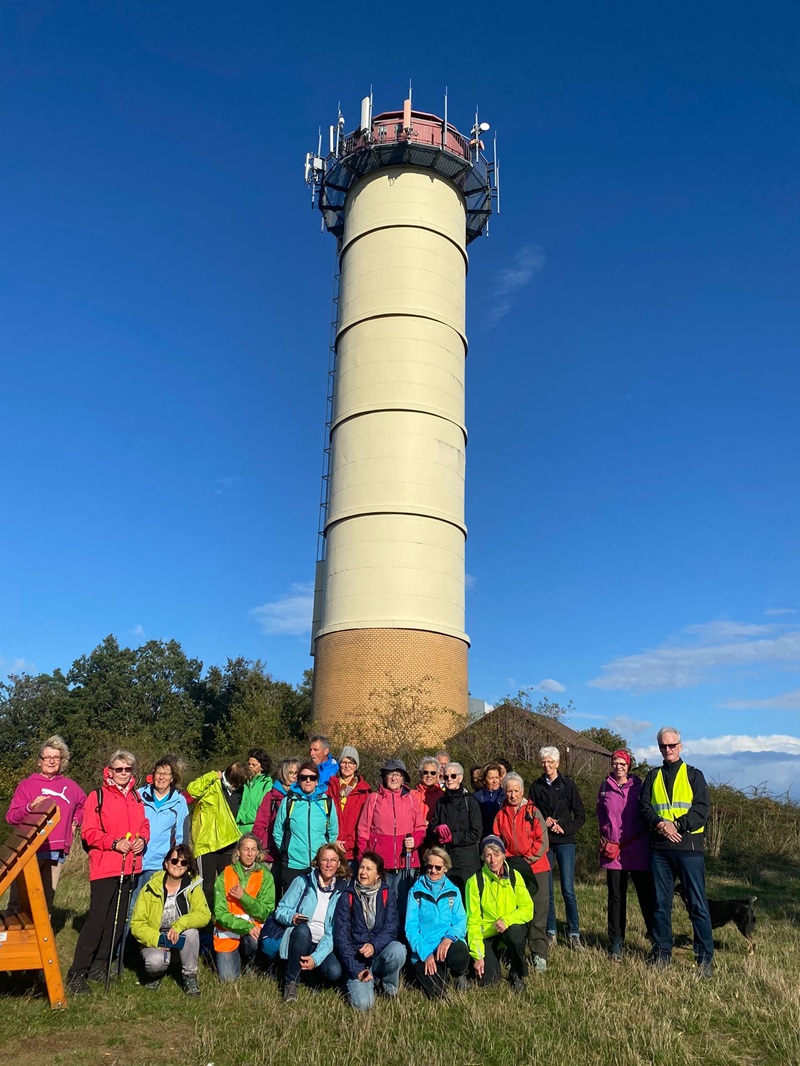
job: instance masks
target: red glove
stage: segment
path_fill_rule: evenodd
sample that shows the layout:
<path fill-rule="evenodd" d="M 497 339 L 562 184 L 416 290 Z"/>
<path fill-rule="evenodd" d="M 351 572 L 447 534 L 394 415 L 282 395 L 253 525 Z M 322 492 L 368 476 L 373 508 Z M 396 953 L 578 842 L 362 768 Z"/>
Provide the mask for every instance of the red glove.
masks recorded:
<path fill-rule="evenodd" d="M 444 845 L 452 842 L 453 839 L 451 830 L 445 823 L 436 827 L 436 833 L 440 844 Z"/>

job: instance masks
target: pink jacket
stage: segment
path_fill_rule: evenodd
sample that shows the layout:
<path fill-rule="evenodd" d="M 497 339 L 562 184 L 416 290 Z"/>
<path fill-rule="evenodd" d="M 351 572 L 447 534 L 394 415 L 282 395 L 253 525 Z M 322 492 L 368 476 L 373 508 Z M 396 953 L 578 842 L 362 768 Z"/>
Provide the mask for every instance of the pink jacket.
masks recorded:
<path fill-rule="evenodd" d="M 619 857 L 611 861 L 600 854 L 599 861 L 602 868 L 616 870 L 645 870 L 649 868 L 649 845 L 647 827 L 639 812 L 639 798 L 643 782 L 637 777 L 630 775 L 621 786 L 610 774 L 600 787 L 597 802 L 597 813 L 601 838 L 621 845 Z"/>
<path fill-rule="evenodd" d="M 89 850 L 89 881 L 110 877 L 119 877 L 121 873 L 140 873 L 142 868 L 142 855 L 123 854 L 113 848 L 114 842 L 129 835 L 131 840 L 138 836 L 147 841 L 151 835 L 144 805 L 135 788 L 135 782 L 132 777 L 129 789 L 125 793 L 113 785 L 105 784 L 101 787 L 102 801 L 98 810 L 98 790 L 93 790 L 87 799 L 82 828 L 83 841 Z"/>
<path fill-rule="evenodd" d="M 426 834 L 427 822 L 419 798 L 405 786 L 399 791 L 393 792 L 383 786 L 368 796 L 358 824 L 358 855 L 368 850 L 374 851 L 383 858 L 387 870 L 404 869 L 406 853 L 403 844 L 404 837 L 410 834 L 414 839 L 414 849 L 410 854 L 410 868 L 419 868 L 419 859 L 417 851 Z"/>
<path fill-rule="evenodd" d="M 83 818 L 86 795 L 76 782 L 60 774 L 50 777 L 36 772 L 20 782 L 15 791 L 6 815 L 6 820 L 9 825 L 15 826 L 21 823 L 26 814 L 43 810 L 53 802 L 58 806 L 61 816 L 46 843 L 47 849 L 69 853 L 73 840 L 73 825 L 80 826 Z M 31 809 L 31 802 L 41 796 L 44 802 Z"/>

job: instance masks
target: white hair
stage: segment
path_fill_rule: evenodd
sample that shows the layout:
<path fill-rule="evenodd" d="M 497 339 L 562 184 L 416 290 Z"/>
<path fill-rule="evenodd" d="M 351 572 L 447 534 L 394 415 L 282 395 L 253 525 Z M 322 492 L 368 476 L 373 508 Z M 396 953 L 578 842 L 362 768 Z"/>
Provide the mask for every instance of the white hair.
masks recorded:
<path fill-rule="evenodd" d="M 670 726 L 662 726 L 657 733 L 657 742 L 660 746 L 662 742 L 663 736 L 667 734 L 674 734 L 679 742 L 681 741 L 681 735 L 679 730 Z"/>
<path fill-rule="evenodd" d="M 503 780 L 502 785 L 503 788 L 506 792 L 510 783 L 518 783 L 524 791 L 524 782 L 522 777 L 515 772 L 509 772 Z"/>
<path fill-rule="evenodd" d="M 554 746 L 545 746 L 540 749 L 538 754 L 540 759 L 549 759 L 557 763 L 560 763 L 560 754 L 558 749 Z"/>

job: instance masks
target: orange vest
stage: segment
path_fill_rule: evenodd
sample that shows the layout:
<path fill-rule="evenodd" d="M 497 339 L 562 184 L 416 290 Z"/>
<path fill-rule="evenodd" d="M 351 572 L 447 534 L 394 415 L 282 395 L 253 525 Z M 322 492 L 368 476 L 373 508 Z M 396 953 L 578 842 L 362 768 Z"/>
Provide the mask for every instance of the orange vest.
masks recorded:
<path fill-rule="evenodd" d="M 256 922 L 246 913 L 239 900 L 230 897 L 230 890 L 240 882 L 233 866 L 229 865 L 225 869 L 223 874 L 226 896 L 230 912 L 234 915 L 251 921 L 260 931 L 262 923 Z M 238 949 L 241 939 L 241 934 L 226 929 L 216 922 L 214 933 L 214 949 L 219 952 L 230 952 Z M 262 868 L 251 873 L 243 887 L 247 894 L 256 897 L 261 889 L 264 872 Z"/>

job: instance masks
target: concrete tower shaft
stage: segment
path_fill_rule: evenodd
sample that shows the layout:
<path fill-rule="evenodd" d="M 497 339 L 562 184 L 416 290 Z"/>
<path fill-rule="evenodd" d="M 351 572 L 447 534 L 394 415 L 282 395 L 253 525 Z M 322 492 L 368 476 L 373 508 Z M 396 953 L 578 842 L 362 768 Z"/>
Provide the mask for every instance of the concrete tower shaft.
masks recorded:
<path fill-rule="evenodd" d="M 453 730 L 452 713 L 466 715 L 468 697 L 464 591 L 465 540 L 464 503 L 466 432 L 464 413 L 466 247 L 470 206 L 475 226 L 487 208 L 454 177 L 473 178 L 469 143 L 435 117 L 405 110 L 377 117 L 371 135 L 351 134 L 347 188 L 327 174 L 321 204 L 328 226 L 339 236 L 340 278 L 323 566 L 316 594 L 314 644 L 314 715 L 317 728 L 358 738 L 358 723 L 371 712 L 370 692 L 427 681 L 428 702 L 438 710 L 427 724 L 427 739 L 435 740 Z M 344 191 L 334 213 L 330 200 Z"/>

